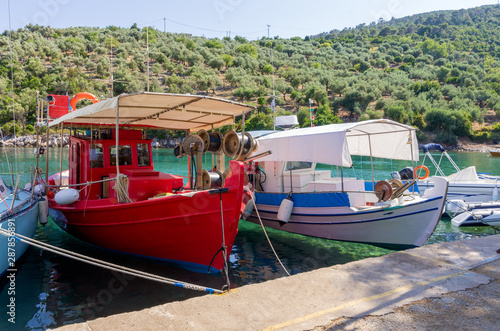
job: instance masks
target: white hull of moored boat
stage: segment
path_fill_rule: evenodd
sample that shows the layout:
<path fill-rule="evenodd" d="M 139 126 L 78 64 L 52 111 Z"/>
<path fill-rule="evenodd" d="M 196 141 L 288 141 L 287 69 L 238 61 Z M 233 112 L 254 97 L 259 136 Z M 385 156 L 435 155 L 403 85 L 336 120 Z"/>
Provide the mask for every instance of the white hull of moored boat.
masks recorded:
<path fill-rule="evenodd" d="M 21 210 L 17 211 L 15 215 L 2 220 L 0 224 L 0 229 L 7 231 L 12 231 L 18 234 L 31 238 L 34 236 L 38 221 L 38 201 L 34 201 L 31 205 L 29 204 Z M 15 263 L 25 252 L 29 246 L 29 245 L 16 239 L 17 240 L 9 240 L 9 237 L 0 234 L 0 275 L 6 272 L 9 268 L 14 267 L 15 269 Z M 19 195 L 25 195 L 28 193 L 21 193 Z M 9 199 L 5 199 L 8 204 Z"/>
<path fill-rule="evenodd" d="M 493 192 L 495 188 L 495 181 L 490 182 L 485 180 L 480 182 L 472 183 L 461 182 L 459 183 L 449 182 L 448 197 L 449 200 L 456 200 L 461 199 L 468 203 L 484 202 L 488 202 L 492 200 L 493 196 Z M 425 191 L 425 190 L 433 187 L 433 183 L 428 180 L 420 180 L 416 182 L 421 193 Z"/>
<path fill-rule="evenodd" d="M 427 195 L 401 204 L 372 207 L 365 209 L 346 207 L 294 207 L 288 223 L 278 222 L 277 215 L 279 206 L 259 203 L 260 197 L 274 193 L 257 193 L 257 208 L 264 225 L 272 228 L 305 235 L 342 241 L 365 243 L 392 248 L 406 248 L 422 246 L 428 240 L 438 223 L 441 216 L 446 196 L 447 183 L 445 179 L 435 178 L 437 185 L 437 190 L 429 191 Z M 259 223 L 255 210 L 247 220 Z M 317 194 L 332 194 L 332 192 L 314 193 Z"/>

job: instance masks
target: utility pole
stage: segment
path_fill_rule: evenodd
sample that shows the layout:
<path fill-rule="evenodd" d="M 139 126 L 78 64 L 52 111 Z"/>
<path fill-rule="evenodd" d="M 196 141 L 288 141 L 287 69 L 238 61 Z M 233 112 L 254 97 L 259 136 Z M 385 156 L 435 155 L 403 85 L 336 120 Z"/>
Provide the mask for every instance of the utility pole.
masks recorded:
<path fill-rule="evenodd" d="M 312 114 L 312 99 L 309 99 L 310 116 L 310 124 L 312 128 L 315 125 L 313 124 L 314 116 Z"/>
<path fill-rule="evenodd" d="M 482 78 L 484 84 L 485 70 L 485 62 L 484 55 L 483 53 L 482 62 L 483 76 Z"/>
<path fill-rule="evenodd" d="M 387 77 L 388 79 L 388 94 L 390 94 L 390 73 L 389 72 Z"/>
<path fill-rule="evenodd" d="M 166 33 L 166 18 L 164 17 L 163 21 L 164 19 L 164 33 Z"/>
<path fill-rule="evenodd" d="M 270 34 L 269 29 L 270 29 L 270 25 L 267 25 L 268 29 L 268 40 L 270 38 Z"/>

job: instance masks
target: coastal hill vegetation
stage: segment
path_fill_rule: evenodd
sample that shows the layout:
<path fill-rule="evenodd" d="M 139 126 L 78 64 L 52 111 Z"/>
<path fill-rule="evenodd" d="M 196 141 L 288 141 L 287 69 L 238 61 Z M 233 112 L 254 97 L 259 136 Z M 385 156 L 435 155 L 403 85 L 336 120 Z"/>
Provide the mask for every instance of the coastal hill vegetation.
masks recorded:
<path fill-rule="evenodd" d="M 75 27 L 62 29 L 33 25 L 11 32 L 12 52 L 9 42 L 9 30 L 0 35 L 0 124 L 4 135 L 13 132 L 12 109 L 16 111 L 17 133 L 32 133 L 35 120 L 37 90 L 42 98 L 48 94 L 75 94 L 86 90 L 100 98 L 147 90 L 147 71 L 146 38 L 149 38 L 149 90 L 153 92 L 186 93 L 223 97 L 255 105 L 257 109 L 246 121 L 246 130 L 272 129 L 272 97 L 275 93 L 275 110 L 278 115 L 297 114 L 300 126 L 310 126 L 310 106 L 313 110 L 315 125 L 368 119 L 387 118 L 418 127 L 421 141 L 427 137 L 421 132 L 430 132 L 435 141 L 452 145 L 460 138 L 468 138 L 476 142 L 497 142 L 500 138 L 500 125 L 497 121 L 500 111 L 500 8 L 497 4 L 464 10 L 439 11 L 373 23 L 339 31 L 335 30 L 303 38 L 282 39 L 278 36 L 251 41 L 240 36 L 210 39 L 183 34 L 166 33 L 152 28 L 140 28 L 135 24 L 128 28 L 109 26 L 105 28 Z M 12 101 L 11 62 L 13 74 L 14 108 Z"/>

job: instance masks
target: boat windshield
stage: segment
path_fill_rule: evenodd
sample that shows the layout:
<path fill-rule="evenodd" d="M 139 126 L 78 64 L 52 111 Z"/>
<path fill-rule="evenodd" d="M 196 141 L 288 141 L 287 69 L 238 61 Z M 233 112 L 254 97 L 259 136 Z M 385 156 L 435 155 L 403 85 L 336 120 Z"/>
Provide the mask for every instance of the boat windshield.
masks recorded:
<path fill-rule="evenodd" d="M 137 146 L 137 150 L 138 166 L 150 166 L 151 164 L 149 152 L 149 144 L 145 143 L 138 143 Z"/>
<path fill-rule="evenodd" d="M 291 161 L 293 162 L 287 162 L 285 171 L 292 170 L 308 169 L 312 168 L 312 162 L 305 162 L 301 161 L 297 162 L 295 161 Z"/>
<path fill-rule="evenodd" d="M 90 167 L 93 168 L 100 168 L 104 166 L 103 161 L 103 148 L 102 144 L 93 144 L 90 149 Z"/>
<path fill-rule="evenodd" d="M 119 165 L 132 165 L 132 158 L 131 145 L 120 145 L 118 149 L 119 157 Z M 110 146 L 110 165 L 112 166 L 116 165 L 116 146 Z"/>

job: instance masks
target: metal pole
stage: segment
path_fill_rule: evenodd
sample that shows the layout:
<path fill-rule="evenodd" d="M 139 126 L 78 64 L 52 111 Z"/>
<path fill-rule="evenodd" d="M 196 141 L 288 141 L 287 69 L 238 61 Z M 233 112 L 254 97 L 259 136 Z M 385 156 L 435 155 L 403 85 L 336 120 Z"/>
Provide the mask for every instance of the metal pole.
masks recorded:
<path fill-rule="evenodd" d="M 49 163 L 49 150 L 50 152 L 49 139 L 50 129 L 48 121 L 47 120 L 46 138 L 46 149 L 45 153 L 46 161 L 46 168 L 45 181 L 46 185 L 48 185 L 48 181 Z"/>
<path fill-rule="evenodd" d="M 369 144 L 370 154 L 371 168 L 372 172 L 372 176 L 373 188 L 375 188 L 375 186 L 374 171 L 373 164 L 372 149 L 371 142 L 371 138 L 369 134 L 368 135 Z"/>
<path fill-rule="evenodd" d="M 312 101 L 313 100 L 309 99 L 310 113 L 310 126 L 313 127 L 313 123 L 312 110 Z"/>
<path fill-rule="evenodd" d="M 59 185 L 62 185 L 62 164 L 63 146 L 63 124 L 62 122 L 60 127 L 61 129 L 60 147 L 60 152 L 59 159 L 60 157 L 59 163 L 60 167 L 59 168 Z"/>
<path fill-rule="evenodd" d="M 147 24 L 146 28 L 147 30 L 147 92 L 149 92 L 149 28 L 148 22 Z M 146 1 L 146 21 L 147 23 L 148 21 L 148 1 Z"/>
<path fill-rule="evenodd" d="M 115 132 L 115 157 L 116 169 L 117 175 L 116 173 L 116 178 L 118 178 L 119 172 L 119 95 L 118 98 L 116 106 L 116 127 Z"/>
<path fill-rule="evenodd" d="M 113 82 L 114 78 L 113 77 L 113 69 L 112 58 L 113 54 L 112 47 L 113 47 L 112 36 L 110 38 L 110 98 L 112 98 L 114 93 L 113 90 L 114 89 Z"/>

